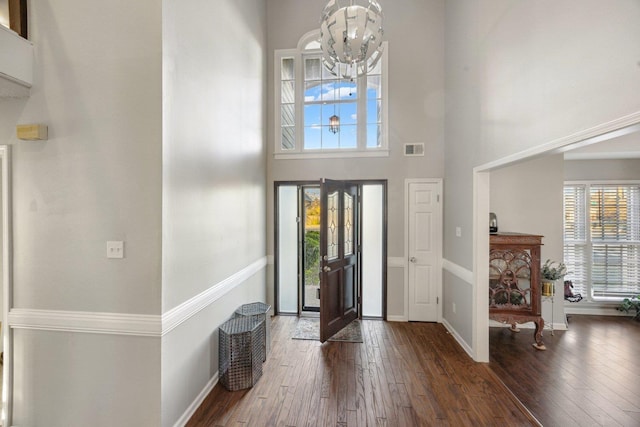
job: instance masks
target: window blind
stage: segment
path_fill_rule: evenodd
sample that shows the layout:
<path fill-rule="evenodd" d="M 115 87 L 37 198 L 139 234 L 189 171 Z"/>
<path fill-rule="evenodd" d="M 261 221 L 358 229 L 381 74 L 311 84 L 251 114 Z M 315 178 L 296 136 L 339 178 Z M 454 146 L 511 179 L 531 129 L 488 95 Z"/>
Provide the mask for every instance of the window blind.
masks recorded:
<path fill-rule="evenodd" d="M 640 184 L 567 184 L 564 189 L 564 260 L 570 273 L 566 278 L 573 281 L 575 291 L 591 299 L 619 299 L 640 294 Z"/>
<path fill-rule="evenodd" d="M 590 230 L 592 245 L 592 270 L 591 277 L 593 297 L 616 297 L 620 298 L 633 296 L 640 293 L 639 257 L 640 241 L 640 185 L 590 185 Z"/>
<path fill-rule="evenodd" d="M 584 296 L 588 295 L 589 260 L 589 254 L 587 242 L 586 211 L 586 185 L 580 184 L 576 185 L 566 185 L 564 188 L 564 261 L 567 266 L 568 274 L 564 279 L 571 280 L 574 286 L 573 293 L 579 293 Z"/>

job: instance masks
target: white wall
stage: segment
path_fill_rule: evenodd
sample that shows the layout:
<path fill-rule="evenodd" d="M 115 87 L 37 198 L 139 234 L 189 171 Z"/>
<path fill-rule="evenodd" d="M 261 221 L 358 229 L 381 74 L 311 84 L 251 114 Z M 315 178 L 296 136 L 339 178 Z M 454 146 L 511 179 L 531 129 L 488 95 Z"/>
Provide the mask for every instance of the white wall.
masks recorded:
<path fill-rule="evenodd" d="M 67 2 L 43 0 L 29 3 L 30 37 L 34 44 L 34 81 L 29 100 L 0 99 L 0 144 L 13 144 L 13 178 L 14 296 L 13 307 L 36 310 L 56 310 L 93 316 L 96 312 L 160 315 L 161 105 L 161 6 L 155 1 Z M 160 338 L 19 330 L 15 331 L 15 425 L 37 425 L 60 426 L 153 425 L 159 423 Z M 17 123 L 41 123 L 49 126 L 49 141 L 25 143 L 14 138 Z M 125 240 L 125 258 L 121 260 L 106 259 L 106 240 Z M 100 409 L 87 402 L 100 402 Z"/>
<path fill-rule="evenodd" d="M 15 410 L 13 426 L 64 426 L 68 427 L 101 426 L 160 426 L 160 343 L 158 338 L 30 330 L 17 330 L 15 334 L 15 381 L 14 406 Z"/>
<path fill-rule="evenodd" d="M 563 262 L 563 189 L 564 179 L 563 172 L 564 160 L 561 154 L 544 157 L 491 171 L 490 206 L 491 211 L 497 214 L 499 231 L 515 232 L 542 235 L 541 264 L 548 259 L 558 262 Z M 542 305 L 542 315 L 547 325 L 553 319 L 555 323 L 564 324 L 564 306 L 563 287 L 559 281 L 556 285 L 552 316 L 552 304 L 545 300 Z"/>
<path fill-rule="evenodd" d="M 443 159 L 444 69 L 443 60 L 444 38 L 444 0 L 399 0 L 382 4 L 384 16 L 385 39 L 389 49 L 389 145 L 391 153 L 388 158 L 364 158 L 300 160 L 273 160 L 274 136 L 274 118 L 270 107 L 268 119 L 268 185 L 268 253 L 273 254 L 273 181 L 286 180 L 318 180 L 323 177 L 335 179 L 388 179 L 388 257 L 404 257 L 405 246 L 404 237 L 404 178 L 438 178 L 444 175 Z M 295 48 L 301 36 L 319 27 L 319 19 L 326 1 L 269 0 L 268 17 L 268 48 L 269 54 L 268 73 L 269 91 L 268 106 L 273 105 L 273 50 Z M 404 316 L 403 280 L 388 280 L 388 316 Z M 426 157 L 403 157 L 403 143 L 425 142 Z M 401 278 L 403 273 L 392 267 L 388 275 Z"/>
<path fill-rule="evenodd" d="M 640 3 L 633 0 L 581 0 L 524 2 L 516 0 L 481 0 L 472 2 L 464 0 L 446 1 L 446 85 L 447 99 L 445 165 L 445 206 L 444 255 L 446 259 L 468 270 L 472 270 L 473 167 L 522 151 L 635 112 L 640 111 L 640 84 L 636 41 L 640 36 Z M 464 295 L 461 291 L 454 289 L 445 293 L 445 308 L 453 302 L 446 295 Z M 472 325 L 471 311 L 468 316 L 459 322 Z M 462 237 L 455 237 L 455 226 L 462 227 Z M 445 286 L 461 286 L 445 279 Z"/>
<path fill-rule="evenodd" d="M 266 4 L 264 0 L 243 1 L 165 0 L 163 4 L 163 224 L 162 313 L 198 299 L 198 295 L 209 290 L 236 273 L 265 257 L 265 189 Z M 164 336 L 162 342 L 162 426 L 173 425 L 218 371 L 217 328 L 240 304 L 265 300 L 265 273 L 262 269 L 231 292 L 188 319 Z"/>
<path fill-rule="evenodd" d="M 617 160 L 567 160 L 564 164 L 564 179 L 568 181 L 575 180 L 636 180 L 640 179 L 640 159 L 619 159 Z"/>
<path fill-rule="evenodd" d="M 0 0 L 0 25 L 2 25 L 8 28 L 10 24 L 9 19 L 8 0 Z"/>
<path fill-rule="evenodd" d="M 29 99 L 18 114 L 3 124 L 3 134 L 12 136 L 4 143 L 13 143 L 15 307 L 124 313 L 158 314 L 160 310 L 160 215 L 161 128 L 160 79 L 160 7 L 142 2 L 131 8 L 122 3 L 85 2 L 79 6 L 43 1 L 31 6 L 31 35 L 36 48 L 36 80 Z M 41 123 L 49 126 L 49 140 L 45 142 L 18 142 L 14 133 L 16 123 Z M 125 259 L 116 261 L 106 258 L 106 240 L 125 240 Z"/>

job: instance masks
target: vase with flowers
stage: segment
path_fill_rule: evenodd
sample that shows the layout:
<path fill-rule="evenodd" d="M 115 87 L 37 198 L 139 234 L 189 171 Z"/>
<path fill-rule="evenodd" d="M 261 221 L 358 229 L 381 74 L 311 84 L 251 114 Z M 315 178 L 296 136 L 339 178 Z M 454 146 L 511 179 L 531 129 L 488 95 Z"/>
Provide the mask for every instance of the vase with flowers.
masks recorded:
<path fill-rule="evenodd" d="M 563 278 L 568 273 L 566 265 L 562 262 L 557 262 L 547 259 L 541 268 L 542 296 L 553 296 L 555 293 L 555 282 Z"/>

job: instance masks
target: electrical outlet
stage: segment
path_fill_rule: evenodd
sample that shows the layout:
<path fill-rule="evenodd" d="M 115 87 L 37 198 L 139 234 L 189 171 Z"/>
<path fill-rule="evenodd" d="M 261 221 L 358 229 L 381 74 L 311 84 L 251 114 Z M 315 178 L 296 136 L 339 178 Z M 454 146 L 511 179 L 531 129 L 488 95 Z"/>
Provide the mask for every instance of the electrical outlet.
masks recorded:
<path fill-rule="evenodd" d="M 459 226 L 455 228 L 455 231 L 456 237 L 460 237 L 462 236 L 462 232 L 461 227 L 459 227 Z"/>
<path fill-rule="evenodd" d="M 120 259 L 124 258 L 124 241 L 107 241 L 107 258 L 111 258 Z"/>
<path fill-rule="evenodd" d="M 455 302 L 453 303 L 452 304 L 452 310 L 455 315 L 456 313 L 456 306 Z"/>

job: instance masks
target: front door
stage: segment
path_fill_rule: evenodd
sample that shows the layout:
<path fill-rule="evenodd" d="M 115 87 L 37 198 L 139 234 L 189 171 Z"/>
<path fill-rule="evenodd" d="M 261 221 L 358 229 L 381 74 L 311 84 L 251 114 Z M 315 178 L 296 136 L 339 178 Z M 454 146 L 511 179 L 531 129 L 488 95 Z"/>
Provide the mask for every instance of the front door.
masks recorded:
<path fill-rule="evenodd" d="M 321 184 L 321 217 L 320 240 L 321 269 L 320 296 L 320 341 L 324 342 L 352 321 L 358 317 L 358 277 L 357 260 L 359 231 L 357 226 L 359 217 L 357 185 L 346 182 L 326 180 L 322 179 Z"/>

